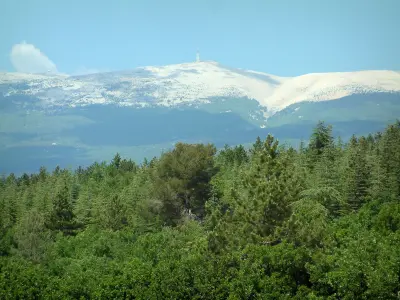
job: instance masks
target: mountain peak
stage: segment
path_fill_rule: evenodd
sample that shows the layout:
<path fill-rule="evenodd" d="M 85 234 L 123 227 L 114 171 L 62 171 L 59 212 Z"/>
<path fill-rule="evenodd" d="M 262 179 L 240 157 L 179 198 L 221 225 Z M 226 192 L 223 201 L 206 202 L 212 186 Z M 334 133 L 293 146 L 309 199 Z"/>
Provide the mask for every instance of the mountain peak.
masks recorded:
<path fill-rule="evenodd" d="M 400 92 L 400 72 L 380 70 L 370 71 L 326 73 L 315 73 L 294 77 L 281 77 L 261 72 L 227 67 L 215 61 L 200 61 L 162 66 L 148 66 L 122 71 L 73 76 L 42 74 L 0 73 L 0 84 L 1 90 L 5 96 L 21 93 L 25 95 L 33 95 L 50 105 L 87 105 L 96 103 L 135 106 L 146 106 L 150 105 L 173 106 L 184 104 L 207 103 L 212 98 L 247 98 L 257 100 L 259 104 L 272 112 L 279 111 L 292 104 L 303 101 L 324 101 L 337 99 L 348 95 L 369 92 Z"/>

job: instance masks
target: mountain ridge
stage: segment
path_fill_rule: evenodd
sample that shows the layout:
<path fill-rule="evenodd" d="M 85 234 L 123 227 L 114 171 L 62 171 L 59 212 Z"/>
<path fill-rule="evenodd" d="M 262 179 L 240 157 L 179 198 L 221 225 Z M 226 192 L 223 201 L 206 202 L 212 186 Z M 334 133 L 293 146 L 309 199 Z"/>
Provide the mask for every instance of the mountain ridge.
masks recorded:
<path fill-rule="evenodd" d="M 350 72 L 313 73 L 292 77 L 282 77 L 257 71 L 226 67 L 214 61 L 205 61 L 162 66 L 152 66 L 140 67 L 128 70 L 99 73 L 75 76 L 14 73 L 0 73 L 0 89 L 5 97 L 20 93 L 37 97 L 42 100 L 44 105 L 67 106 L 83 106 L 93 104 L 116 104 L 122 106 L 136 106 L 141 107 L 158 105 L 164 106 L 195 105 L 199 103 L 207 103 L 209 97 L 245 97 L 255 100 L 270 113 L 265 112 L 265 118 L 293 104 L 304 101 L 326 101 L 338 99 L 353 94 L 380 92 L 396 93 L 400 91 L 400 73 L 396 71 L 384 70 L 369 70 Z"/>

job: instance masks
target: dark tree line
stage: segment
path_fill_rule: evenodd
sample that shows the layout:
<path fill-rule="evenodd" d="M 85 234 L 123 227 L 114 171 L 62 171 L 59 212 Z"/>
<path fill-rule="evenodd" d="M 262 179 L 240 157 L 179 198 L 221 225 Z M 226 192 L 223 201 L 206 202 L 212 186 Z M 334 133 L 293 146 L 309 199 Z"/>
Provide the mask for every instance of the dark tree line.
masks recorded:
<path fill-rule="evenodd" d="M 388 126 L 383 132 L 359 137 L 354 136 L 346 143 L 333 139 L 331 126 L 319 122 L 307 144 L 303 143 L 298 149 L 281 145 L 274 137 L 258 138 L 251 148 L 225 146 L 219 153 L 213 145 L 178 143 L 174 149 L 140 165 L 117 154 L 111 162 L 95 163 L 89 167 L 70 171 L 58 167 L 51 172 L 42 167 L 37 174 L 10 175 L 0 179 L 0 299 L 311 299 L 400 299 L 400 121 Z"/>

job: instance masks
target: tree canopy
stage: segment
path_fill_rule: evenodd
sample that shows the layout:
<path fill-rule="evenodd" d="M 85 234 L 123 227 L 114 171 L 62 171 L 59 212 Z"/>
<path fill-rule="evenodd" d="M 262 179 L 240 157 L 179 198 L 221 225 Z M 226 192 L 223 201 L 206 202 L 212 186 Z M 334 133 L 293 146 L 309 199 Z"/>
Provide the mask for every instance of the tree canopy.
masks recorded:
<path fill-rule="evenodd" d="M 353 136 L 347 143 L 333 138 L 331 126 L 319 121 L 307 144 L 303 142 L 298 149 L 279 145 L 279 141 L 271 136 L 260 138 L 248 149 L 241 145 L 231 147 L 227 145 L 218 152 L 214 145 L 179 143 L 159 157 L 138 164 L 118 154 L 109 162 L 96 162 L 87 168 L 79 167 L 74 172 L 58 167 L 53 170 L 39 169 L 37 174 L 8 175 L 0 178 L 0 299 L 314 299 L 400 299 L 400 122 L 389 125 L 383 132 L 361 136 Z"/>

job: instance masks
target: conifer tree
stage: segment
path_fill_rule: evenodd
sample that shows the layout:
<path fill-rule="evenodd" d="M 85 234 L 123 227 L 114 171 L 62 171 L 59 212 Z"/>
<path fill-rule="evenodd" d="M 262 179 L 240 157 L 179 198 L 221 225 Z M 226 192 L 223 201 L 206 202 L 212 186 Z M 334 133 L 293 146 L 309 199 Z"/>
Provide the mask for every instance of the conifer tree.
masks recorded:
<path fill-rule="evenodd" d="M 332 148 L 334 144 L 334 140 L 332 134 L 332 126 L 330 125 L 325 125 L 325 123 L 321 121 L 319 121 L 315 128 L 314 127 L 313 133 L 310 139 L 309 148 L 311 151 L 317 155 L 321 155 L 325 148 Z"/>
<path fill-rule="evenodd" d="M 263 147 L 263 142 L 262 142 L 260 137 L 258 136 L 255 143 L 253 145 L 251 149 L 250 150 L 250 154 L 253 156 L 257 153 L 261 151 Z"/>
<path fill-rule="evenodd" d="M 40 167 L 39 173 L 38 176 L 40 181 L 45 181 L 48 175 L 47 171 L 45 167 Z"/>
<path fill-rule="evenodd" d="M 305 197 L 298 201 L 295 201 L 292 205 L 292 213 L 289 219 L 285 223 L 285 227 L 281 230 L 286 233 L 286 237 L 291 241 L 299 245 L 305 245 L 311 247 L 323 245 L 321 244 L 327 229 L 329 217 L 329 212 L 327 208 L 319 202 L 310 198 Z"/>
<path fill-rule="evenodd" d="M 344 197 L 342 192 L 343 188 L 343 182 L 340 178 L 344 168 L 342 161 L 342 152 L 339 148 L 335 146 L 332 134 L 332 126 L 326 126 L 323 122 L 319 122 L 310 139 L 310 143 L 306 155 L 308 164 L 308 168 L 310 172 L 308 177 L 307 188 L 302 193 L 302 198 L 319 203 L 325 207 L 329 212 L 330 216 L 335 217 L 340 215 L 344 211 L 345 207 Z"/>
<path fill-rule="evenodd" d="M 82 227 L 76 221 L 70 197 L 70 193 L 68 187 L 67 182 L 64 180 L 61 187 L 57 192 L 54 198 L 53 203 L 53 208 L 50 215 L 46 225 L 50 230 L 57 231 L 61 231 L 65 235 L 76 235 L 76 230 Z"/>
<path fill-rule="evenodd" d="M 381 165 L 385 174 L 385 180 L 384 185 L 392 191 L 391 193 L 387 192 L 386 193 L 390 199 L 399 199 L 400 195 L 400 121 L 395 122 L 397 123 L 388 126 L 381 138 Z"/>
<path fill-rule="evenodd" d="M 287 157 L 278 154 L 278 142 L 272 136 L 268 135 L 250 170 L 245 173 L 242 184 L 236 188 L 232 188 L 228 196 L 231 200 L 227 208 L 222 211 L 221 219 L 218 223 L 216 230 L 218 236 L 211 236 L 211 243 L 218 244 L 229 244 L 238 246 L 246 244 L 248 242 L 260 242 L 265 239 L 269 240 L 279 238 L 279 229 L 290 215 L 291 211 L 290 204 L 299 199 L 299 194 L 302 189 L 302 181 L 295 169 L 294 165 L 289 163 Z M 219 209 L 224 208 L 220 204 Z"/>
<path fill-rule="evenodd" d="M 345 175 L 346 189 L 346 198 L 350 209 L 354 210 L 358 210 L 365 202 L 368 195 L 368 191 L 370 187 L 370 176 L 371 170 L 367 160 L 367 150 L 368 152 L 367 144 L 365 139 L 360 139 L 358 142 L 357 137 L 353 136 L 350 141 L 347 153 L 347 171 Z"/>
<path fill-rule="evenodd" d="M 9 176 L 4 182 L 4 186 L 0 190 L 0 256 L 8 254 L 10 250 L 12 238 L 11 234 L 13 226 L 17 223 L 18 218 L 17 195 L 17 186 L 14 178 Z"/>
<path fill-rule="evenodd" d="M 39 262 L 43 259 L 45 255 L 45 251 L 49 241 L 49 236 L 48 231 L 45 227 L 45 218 L 43 213 L 35 209 L 26 211 L 23 217 L 18 223 L 15 229 L 15 238 L 17 249 L 17 253 L 30 260 L 35 262 Z"/>
<path fill-rule="evenodd" d="M 306 156 L 308 164 L 309 169 L 312 170 L 316 167 L 317 162 L 322 159 L 327 159 L 333 161 L 335 158 L 334 143 L 334 139 L 332 135 L 332 125 L 327 125 L 320 120 L 314 129 L 309 142 L 306 152 L 307 152 L 307 156 Z"/>
<path fill-rule="evenodd" d="M 119 169 L 121 164 L 121 159 L 122 161 L 120 154 L 118 153 L 117 152 L 113 159 L 111 163 L 111 165 L 115 167 L 117 169 Z"/>
<path fill-rule="evenodd" d="M 111 229 L 115 231 L 121 229 L 127 225 L 127 218 L 126 216 L 127 208 L 124 204 L 121 198 L 118 194 L 114 194 L 109 198 L 106 201 L 104 206 L 105 222 L 106 227 Z"/>

